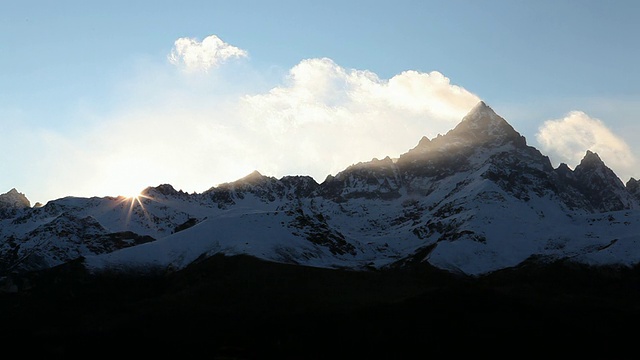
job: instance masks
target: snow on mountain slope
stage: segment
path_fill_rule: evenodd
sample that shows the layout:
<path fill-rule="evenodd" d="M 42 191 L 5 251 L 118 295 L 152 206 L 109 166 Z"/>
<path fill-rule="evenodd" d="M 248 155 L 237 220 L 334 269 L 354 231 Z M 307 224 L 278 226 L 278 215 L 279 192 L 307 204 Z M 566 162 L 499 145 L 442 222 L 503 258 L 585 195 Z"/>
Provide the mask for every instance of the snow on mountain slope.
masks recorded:
<path fill-rule="evenodd" d="M 231 254 L 250 254 L 275 261 L 296 262 L 300 259 L 305 259 L 308 265 L 327 267 L 336 262 L 327 250 L 310 243 L 296 233 L 291 231 L 282 223 L 289 220 L 287 215 L 282 212 L 252 212 L 237 212 L 206 219 L 194 226 L 184 231 L 167 236 L 153 243 L 149 243 L 98 256 L 87 257 L 86 264 L 91 268 L 116 268 L 124 266 L 124 269 L 136 268 L 140 269 L 155 268 L 166 268 L 179 269 L 200 258 L 220 253 Z"/>
<path fill-rule="evenodd" d="M 440 268 L 471 275 L 479 275 L 517 265 L 529 259 L 543 261 L 562 259 L 597 265 L 634 265 L 640 260 L 640 208 L 637 182 L 632 179 L 625 186 L 595 153 L 588 151 L 580 165 L 573 171 L 563 164 L 554 170 L 548 158 L 526 143 L 526 139 L 483 102 L 479 102 L 454 129 L 431 140 L 424 136 L 415 147 L 395 160 L 387 158 L 355 164 L 319 184 L 307 176 L 289 176 L 278 179 L 255 172 L 234 182 L 219 185 L 199 194 L 187 194 L 167 184 L 147 188 L 139 199 L 113 198 L 65 198 L 53 201 L 40 208 L 17 209 L 13 215 L 0 219 L 0 271 L 15 271 L 51 267 L 79 257 L 85 258 L 85 266 L 94 271 L 109 269 L 180 269 L 195 261 L 216 254 L 247 254 L 272 261 L 320 267 L 362 269 L 404 266 L 414 261 L 425 261 Z"/>

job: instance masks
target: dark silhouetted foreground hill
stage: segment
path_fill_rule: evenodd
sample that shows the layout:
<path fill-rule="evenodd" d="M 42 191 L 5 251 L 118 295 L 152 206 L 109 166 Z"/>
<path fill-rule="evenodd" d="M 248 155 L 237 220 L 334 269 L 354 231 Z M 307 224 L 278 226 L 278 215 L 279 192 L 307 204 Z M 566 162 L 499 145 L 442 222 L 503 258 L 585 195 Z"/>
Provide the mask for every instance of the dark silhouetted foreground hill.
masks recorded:
<path fill-rule="evenodd" d="M 640 272 L 636 269 L 594 269 L 571 263 L 560 263 L 543 266 L 529 264 L 477 278 L 456 275 L 422 264 L 397 270 L 362 272 L 328 269 L 273 263 L 242 255 L 230 257 L 216 255 L 174 273 L 129 275 L 111 274 L 89 275 L 77 262 L 33 274 L 27 279 L 17 280 L 29 284 L 30 291 L 0 294 L 0 337 L 8 349 L 19 347 L 19 353 L 66 357 L 89 356 L 201 356 L 217 359 L 254 359 L 403 358 L 486 354 L 506 358 L 550 354 L 559 355 L 609 354 L 612 358 L 632 348 L 640 313 Z"/>

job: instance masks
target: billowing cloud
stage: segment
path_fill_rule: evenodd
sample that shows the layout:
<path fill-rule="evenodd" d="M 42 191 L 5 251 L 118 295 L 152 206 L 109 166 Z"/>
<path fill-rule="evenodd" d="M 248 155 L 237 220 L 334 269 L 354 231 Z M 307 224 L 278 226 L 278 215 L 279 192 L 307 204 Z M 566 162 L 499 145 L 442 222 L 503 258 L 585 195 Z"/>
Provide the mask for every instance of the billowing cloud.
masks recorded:
<path fill-rule="evenodd" d="M 536 134 L 536 138 L 540 145 L 542 151 L 548 154 L 555 164 L 564 163 L 574 168 L 580 162 L 587 150 L 597 153 L 607 166 L 611 168 L 622 180 L 626 180 L 628 176 L 635 168 L 636 161 L 628 145 L 623 139 L 616 135 L 600 120 L 589 116 L 583 112 L 573 111 L 561 119 L 545 121 Z"/>
<path fill-rule="evenodd" d="M 239 58 L 248 56 L 247 51 L 231 45 L 225 42 L 215 35 L 210 35 L 200 42 L 196 39 L 183 37 L 178 39 L 174 42 L 174 46 L 168 58 L 171 63 L 175 65 L 183 68 L 187 71 L 205 71 L 218 66 L 222 63 L 231 58 Z"/>
<path fill-rule="evenodd" d="M 287 157 L 277 169 L 283 172 L 285 163 L 292 170 L 311 172 L 313 176 L 322 180 L 327 174 L 336 172 L 353 163 L 369 160 L 374 157 L 397 156 L 416 145 L 422 136 L 434 137 L 453 128 L 480 99 L 475 95 L 456 85 L 439 72 L 424 73 L 416 71 L 406 71 L 387 80 L 381 79 L 374 73 L 366 70 L 346 69 L 339 66 L 328 58 L 303 60 L 290 70 L 285 83 L 271 89 L 268 93 L 246 96 L 241 99 L 242 117 L 251 123 L 251 128 L 261 129 L 262 141 L 270 141 Z"/>
<path fill-rule="evenodd" d="M 304 60 L 290 70 L 286 85 L 274 88 L 267 94 L 246 97 L 246 101 L 259 110 L 270 110 L 287 119 L 300 123 L 311 121 L 320 121 L 332 118 L 336 110 L 347 110 L 353 114 L 369 112 L 402 112 L 406 114 L 428 116 L 433 120 L 447 122 L 458 121 L 480 100 L 477 96 L 458 86 L 451 84 L 449 79 L 437 71 L 426 73 L 415 71 L 406 71 L 387 80 L 382 80 L 374 73 L 366 70 L 344 69 L 328 58 Z M 324 117 L 309 117 L 305 110 L 316 114 L 320 109 L 329 110 Z"/>

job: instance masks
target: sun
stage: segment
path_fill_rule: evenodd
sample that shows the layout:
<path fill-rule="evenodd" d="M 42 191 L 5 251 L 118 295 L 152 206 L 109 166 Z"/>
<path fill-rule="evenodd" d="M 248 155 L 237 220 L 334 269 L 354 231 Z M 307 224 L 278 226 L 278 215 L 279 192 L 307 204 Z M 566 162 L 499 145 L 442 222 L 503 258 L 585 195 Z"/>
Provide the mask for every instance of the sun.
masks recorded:
<path fill-rule="evenodd" d="M 123 193 L 122 196 L 125 200 L 133 202 L 139 202 L 144 198 L 146 197 L 141 190 L 131 190 Z"/>
<path fill-rule="evenodd" d="M 146 217 L 148 221 L 151 221 L 150 216 L 145 207 L 145 199 L 153 199 L 146 195 L 141 192 L 135 192 L 130 195 L 122 195 L 119 197 L 120 203 L 124 205 L 126 213 L 126 224 L 128 225 L 134 213 Z"/>
<path fill-rule="evenodd" d="M 139 192 L 134 192 L 129 195 L 125 196 L 124 196 L 127 202 L 128 200 L 131 204 L 132 207 L 136 204 L 142 206 L 143 206 L 142 200 L 150 198 L 142 193 L 143 192 L 137 191 Z"/>
<path fill-rule="evenodd" d="M 130 213 L 132 211 L 134 207 L 139 206 L 143 207 L 144 209 L 143 200 L 149 197 L 145 195 L 144 195 L 142 191 L 134 191 L 118 196 L 122 200 L 120 201 L 126 203 L 129 205 L 129 209 Z"/>
<path fill-rule="evenodd" d="M 142 196 L 143 195 L 139 192 L 134 192 L 124 196 L 129 200 L 134 201 L 139 201 Z"/>

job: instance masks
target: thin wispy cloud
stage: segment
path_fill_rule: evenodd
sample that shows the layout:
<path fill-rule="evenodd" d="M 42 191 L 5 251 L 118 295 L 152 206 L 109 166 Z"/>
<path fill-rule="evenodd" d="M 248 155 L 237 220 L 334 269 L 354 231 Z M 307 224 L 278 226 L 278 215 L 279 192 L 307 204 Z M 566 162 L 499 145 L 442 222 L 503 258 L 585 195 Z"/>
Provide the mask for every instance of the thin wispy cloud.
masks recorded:
<path fill-rule="evenodd" d="M 242 58 L 248 56 L 248 52 L 225 42 L 215 35 L 210 35 L 203 39 L 201 42 L 194 38 L 183 37 L 176 40 L 172 50 L 168 57 L 170 63 L 180 67 L 186 71 L 190 72 L 199 71 L 207 71 L 212 68 L 216 68 L 229 59 L 234 58 Z"/>
<path fill-rule="evenodd" d="M 573 167 L 580 163 L 587 150 L 597 153 L 607 166 L 611 168 L 625 181 L 633 171 L 637 164 L 629 146 L 623 139 L 612 132 L 601 120 L 593 118 L 581 111 L 572 111 L 563 118 L 545 121 L 536 134 L 536 138 L 541 147 L 541 151 L 549 156 L 556 164 L 563 163 Z"/>

